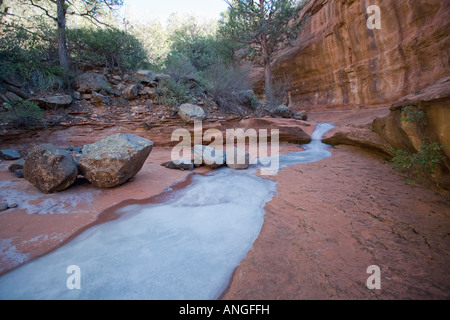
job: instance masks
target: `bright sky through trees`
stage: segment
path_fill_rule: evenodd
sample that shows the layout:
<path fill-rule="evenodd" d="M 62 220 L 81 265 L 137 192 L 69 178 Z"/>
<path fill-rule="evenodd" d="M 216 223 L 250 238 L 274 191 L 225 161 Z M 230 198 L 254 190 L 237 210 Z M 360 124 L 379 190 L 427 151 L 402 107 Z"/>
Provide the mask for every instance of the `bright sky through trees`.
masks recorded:
<path fill-rule="evenodd" d="M 171 13 L 178 13 L 182 15 L 191 15 L 196 16 L 202 19 L 210 19 L 219 20 L 221 12 L 226 11 L 228 5 L 222 0 L 125 0 L 125 7 L 124 9 L 128 18 L 132 19 L 147 20 L 158 20 L 162 23 L 166 22 Z"/>

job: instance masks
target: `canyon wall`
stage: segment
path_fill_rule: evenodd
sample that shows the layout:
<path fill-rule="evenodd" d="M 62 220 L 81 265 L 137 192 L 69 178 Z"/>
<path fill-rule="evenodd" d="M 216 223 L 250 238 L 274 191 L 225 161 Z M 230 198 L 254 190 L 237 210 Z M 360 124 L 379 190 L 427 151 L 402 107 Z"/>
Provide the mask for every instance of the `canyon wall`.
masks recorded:
<path fill-rule="evenodd" d="M 427 86 L 450 74 L 450 0 L 310 0 L 301 11 L 301 16 L 305 18 L 305 22 L 296 45 L 285 50 L 273 62 L 274 79 L 288 78 L 290 83 L 290 108 L 297 110 L 306 110 L 364 108 L 380 106 L 390 106 L 398 100 Z M 377 5 L 381 10 L 381 30 L 367 28 L 367 21 L 371 14 L 366 13 L 369 5 Z"/>

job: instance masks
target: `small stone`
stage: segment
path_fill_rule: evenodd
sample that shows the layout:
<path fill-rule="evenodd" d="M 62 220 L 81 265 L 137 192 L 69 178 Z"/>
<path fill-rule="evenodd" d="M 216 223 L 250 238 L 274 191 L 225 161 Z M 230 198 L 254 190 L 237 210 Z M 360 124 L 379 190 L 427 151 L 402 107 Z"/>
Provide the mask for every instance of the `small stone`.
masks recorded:
<path fill-rule="evenodd" d="M 9 208 L 17 208 L 18 206 L 18 204 L 16 203 L 11 203 L 13 204 L 9 204 L 8 207 Z"/>
<path fill-rule="evenodd" d="M 22 178 L 24 177 L 23 174 L 23 169 L 16 169 L 15 171 L 14 169 L 14 173 L 18 178 Z"/>
<path fill-rule="evenodd" d="M 8 204 L 6 203 L 0 203 L 0 211 L 4 211 L 8 209 Z"/>
<path fill-rule="evenodd" d="M 11 149 L 3 149 L 5 150 L 0 150 L 0 158 L 4 159 L 5 160 L 15 160 L 20 159 L 21 156 L 20 155 L 18 151 Z"/>
<path fill-rule="evenodd" d="M 175 160 L 165 164 L 165 167 L 169 169 L 174 169 L 183 170 L 181 171 L 187 170 L 191 171 L 194 170 L 194 165 L 191 160 L 184 159 L 180 158 L 180 159 Z"/>
<path fill-rule="evenodd" d="M 23 159 L 19 159 L 9 166 L 8 169 L 11 172 L 15 172 L 16 170 L 23 169 L 24 163 L 25 165 L 25 160 Z"/>

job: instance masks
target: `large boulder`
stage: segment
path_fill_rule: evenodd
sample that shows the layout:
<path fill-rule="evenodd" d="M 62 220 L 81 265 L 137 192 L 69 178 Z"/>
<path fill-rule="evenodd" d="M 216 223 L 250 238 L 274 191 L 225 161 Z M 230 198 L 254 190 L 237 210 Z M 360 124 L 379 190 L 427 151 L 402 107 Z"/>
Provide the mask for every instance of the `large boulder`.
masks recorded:
<path fill-rule="evenodd" d="M 288 107 L 284 105 L 281 105 L 277 107 L 272 111 L 273 116 L 277 117 L 286 118 L 293 118 L 294 116 L 294 112 Z"/>
<path fill-rule="evenodd" d="M 179 107 L 178 111 L 178 115 L 179 115 L 181 119 L 187 123 L 193 123 L 196 121 L 202 121 L 206 118 L 206 114 L 204 110 L 200 107 L 196 105 L 190 104 L 184 104 Z"/>
<path fill-rule="evenodd" d="M 241 149 L 234 147 L 232 153 L 230 149 L 226 151 L 226 165 L 230 168 L 237 170 L 244 170 L 248 168 L 250 164 L 250 154 Z"/>
<path fill-rule="evenodd" d="M 78 92 L 83 93 L 92 93 L 93 91 L 98 92 L 104 90 L 110 92 L 112 89 L 105 75 L 100 73 L 88 72 L 78 76 L 75 80 L 75 87 Z"/>
<path fill-rule="evenodd" d="M 84 147 L 78 161 L 78 164 L 81 174 L 94 185 L 99 188 L 112 188 L 121 185 L 136 175 L 141 170 L 153 147 L 153 142 L 144 138 L 130 134 L 120 133 Z"/>
<path fill-rule="evenodd" d="M 111 103 L 111 98 L 108 96 L 106 96 L 96 92 L 92 92 L 92 96 L 91 101 L 94 103 L 106 105 L 110 105 Z"/>
<path fill-rule="evenodd" d="M 149 70 L 138 70 L 133 76 L 134 80 L 144 83 L 150 83 L 156 80 L 157 76 L 156 74 Z"/>
<path fill-rule="evenodd" d="M 307 121 L 308 119 L 308 115 L 306 111 L 304 110 L 302 111 L 300 111 L 295 114 L 294 118 L 298 120 L 300 120 Z"/>
<path fill-rule="evenodd" d="M 122 92 L 122 97 L 128 100 L 132 100 L 136 98 L 137 98 L 139 91 L 138 85 L 134 84 L 127 86 Z"/>
<path fill-rule="evenodd" d="M 200 165 L 202 164 L 213 169 L 216 169 L 220 167 L 225 164 L 225 152 L 220 152 L 215 149 L 208 146 L 196 145 L 193 147 L 194 163 L 196 165 Z"/>
<path fill-rule="evenodd" d="M 38 104 L 41 108 L 56 107 L 56 108 L 69 106 L 73 101 L 73 99 L 71 95 L 63 94 L 58 94 L 56 95 L 49 96 L 35 97 L 30 99 L 30 101 L 38 103 Z"/>
<path fill-rule="evenodd" d="M 66 150 L 50 144 L 43 144 L 33 148 L 27 157 L 23 169 L 23 174 L 25 179 L 27 180 L 43 193 L 55 193 L 66 189 L 74 183 L 78 174 L 78 169 L 71 155 Z"/>

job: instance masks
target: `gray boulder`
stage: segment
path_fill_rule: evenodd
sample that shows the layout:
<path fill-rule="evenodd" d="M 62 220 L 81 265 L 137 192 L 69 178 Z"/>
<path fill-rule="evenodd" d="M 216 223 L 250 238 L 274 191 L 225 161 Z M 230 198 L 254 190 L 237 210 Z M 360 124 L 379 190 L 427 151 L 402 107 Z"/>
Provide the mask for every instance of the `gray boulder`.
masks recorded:
<path fill-rule="evenodd" d="M 110 92 L 112 89 L 105 75 L 100 73 L 88 72 L 78 76 L 75 80 L 75 87 L 78 92 L 83 93 L 92 93 L 93 91 L 98 92 L 104 90 Z"/>
<path fill-rule="evenodd" d="M 156 74 L 149 70 L 139 70 L 133 75 L 133 79 L 139 82 L 146 83 L 150 83 L 156 80 L 157 76 Z"/>
<path fill-rule="evenodd" d="M 112 188 L 121 185 L 136 175 L 141 170 L 153 147 L 153 142 L 144 138 L 130 134 L 122 133 L 107 138 L 90 145 L 84 146 L 81 156 L 78 159 L 78 166 L 82 175 L 94 185 L 99 188 Z"/>
<path fill-rule="evenodd" d="M 188 171 L 194 170 L 194 164 L 191 160 L 185 159 L 180 158 L 180 159 L 175 160 L 167 163 L 166 165 L 165 163 L 165 167 L 169 169 L 176 169 L 184 171 L 185 170 L 190 170 Z"/>
<path fill-rule="evenodd" d="M 125 88 L 122 92 L 122 97 L 128 100 L 134 100 L 132 99 L 138 98 L 137 97 L 139 93 L 139 89 L 138 85 L 134 84 L 132 84 Z"/>
<path fill-rule="evenodd" d="M 277 107 L 272 111 L 273 116 L 285 118 L 292 118 L 294 117 L 294 113 L 289 107 L 282 105 L 281 105 Z"/>
<path fill-rule="evenodd" d="M 295 114 L 294 118 L 298 120 L 308 121 L 306 120 L 308 120 L 308 116 L 306 111 L 304 110 L 302 111 L 300 111 Z"/>
<path fill-rule="evenodd" d="M 111 101 L 111 98 L 108 96 L 106 96 L 96 92 L 92 92 L 92 97 L 91 101 L 98 104 L 109 105 L 110 105 Z"/>
<path fill-rule="evenodd" d="M 71 95 L 64 94 L 61 94 L 52 96 L 37 97 L 31 98 L 30 101 L 38 103 L 41 108 L 56 107 L 66 107 L 70 105 L 73 101 L 73 99 Z"/>
<path fill-rule="evenodd" d="M 71 155 L 66 150 L 50 144 L 43 144 L 33 148 L 27 157 L 23 169 L 24 178 L 32 184 L 39 190 L 44 193 L 54 193 L 64 190 L 74 183 L 78 174 L 78 169 Z"/>
<path fill-rule="evenodd" d="M 25 160 L 23 159 L 19 159 L 9 166 L 8 169 L 11 172 L 16 172 L 14 171 L 19 170 L 23 169 L 23 168 L 25 164 Z"/>
<path fill-rule="evenodd" d="M 179 115 L 181 119 L 187 123 L 193 123 L 196 121 L 202 121 L 206 118 L 206 114 L 204 110 L 200 107 L 196 105 L 190 104 L 184 104 L 179 107 L 178 111 L 178 115 Z"/>
<path fill-rule="evenodd" d="M 13 149 L 3 149 L 5 150 L 0 150 L 0 158 L 4 159 L 5 160 L 16 160 L 21 158 L 19 152 Z"/>

